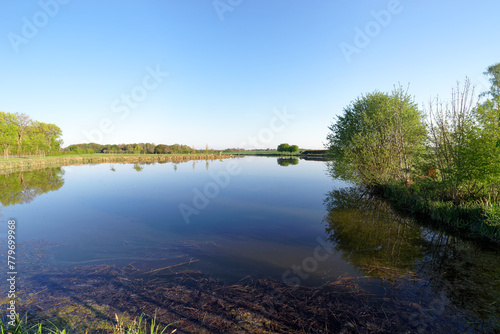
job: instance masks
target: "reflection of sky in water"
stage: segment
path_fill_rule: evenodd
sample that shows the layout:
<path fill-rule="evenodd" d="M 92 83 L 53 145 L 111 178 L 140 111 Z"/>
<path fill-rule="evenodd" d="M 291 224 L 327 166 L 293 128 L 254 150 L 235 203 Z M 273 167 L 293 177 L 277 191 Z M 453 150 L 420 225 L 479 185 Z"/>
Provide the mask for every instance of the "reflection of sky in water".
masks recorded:
<path fill-rule="evenodd" d="M 56 244 L 53 263 L 60 266 L 106 264 L 126 265 L 131 263 L 139 269 L 154 269 L 196 260 L 187 269 L 199 270 L 216 278 L 224 278 L 234 282 L 250 275 L 266 276 L 281 281 L 285 275 L 288 279 L 306 275 L 308 279 L 300 279 L 301 285 L 318 285 L 341 275 L 352 276 L 367 275 L 384 278 L 415 273 L 439 298 L 468 310 L 489 316 L 500 314 L 500 260 L 498 248 L 484 248 L 442 231 L 436 231 L 416 223 L 416 219 L 401 214 L 381 199 L 327 176 L 325 162 L 300 160 L 297 165 L 279 165 L 276 158 L 248 158 L 211 162 L 201 161 L 173 164 L 142 165 L 142 172 L 133 164 L 107 164 L 64 167 L 64 184 L 59 190 L 49 191 L 35 197 L 30 203 L 2 207 L 3 220 L 13 217 L 17 218 L 16 231 L 17 242 L 44 239 Z M 178 208 L 181 203 L 193 206 L 194 188 L 202 191 L 205 185 L 213 181 L 210 174 L 226 170 L 230 161 L 236 161 L 242 172 L 231 177 L 230 182 L 196 215 L 192 215 L 190 224 L 186 224 Z M 337 250 L 309 273 L 289 273 L 293 267 L 300 267 L 313 258 L 319 237 Z"/>
<path fill-rule="evenodd" d="M 161 261 L 168 263 L 180 258 L 193 258 L 200 259 L 191 269 L 201 269 L 219 277 L 239 279 L 250 274 L 270 276 L 281 280 L 282 272 L 294 265 L 300 265 L 304 258 L 312 256 L 318 244 L 316 238 L 328 239 L 322 222 L 325 212 L 323 202 L 325 193 L 333 187 L 344 185 L 326 176 L 324 162 L 301 160 L 299 164 L 291 166 L 279 166 L 274 158 L 247 158 L 234 160 L 241 169 L 241 173 L 231 176 L 229 184 L 197 214 L 190 217 L 190 224 L 186 224 L 178 208 L 181 203 L 193 206 L 194 188 L 203 191 L 205 185 L 213 180 L 210 174 L 226 170 L 229 160 L 209 162 L 208 170 L 205 161 L 180 163 L 175 170 L 173 163 L 146 165 L 140 173 L 130 164 L 107 164 L 64 167 L 64 186 L 59 190 L 43 194 L 28 204 L 21 204 L 4 208 L 4 214 L 17 218 L 20 241 L 43 238 L 61 245 L 57 250 L 56 260 L 59 264 L 90 263 L 108 263 L 127 264 L 133 261 L 142 262 L 144 266 L 159 266 Z M 355 270 L 336 254 L 321 263 L 314 277 L 337 277 L 343 274 L 357 274 Z"/>

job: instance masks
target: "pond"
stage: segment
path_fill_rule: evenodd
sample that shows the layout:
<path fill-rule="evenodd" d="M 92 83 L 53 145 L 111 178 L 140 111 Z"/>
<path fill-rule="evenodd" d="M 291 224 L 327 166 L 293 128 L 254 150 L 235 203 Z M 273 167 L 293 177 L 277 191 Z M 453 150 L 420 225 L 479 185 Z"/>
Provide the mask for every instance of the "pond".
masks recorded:
<path fill-rule="evenodd" d="M 343 277 L 366 278 L 373 283 L 363 285 L 372 294 L 382 293 L 385 282 L 404 278 L 416 281 L 410 289 L 425 291 L 437 305 L 453 305 L 462 317 L 477 323 L 495 322 L 500 314 L 500 256 L 497 247 L 465 240 L 456 235 L 434 229 L 427 222 L 394 210 L 389 204 L 356 186 L 330 177 L 327 162 L 302 160 L 295 158 L 246 157 L 237 159 L 172 163 L 138 164 L 107 164 L 71 166 L 0 175 L 2 214 L 4 220 L 15 218 L 17 226 L 17 243 L 25 245 L 27 254 L 32 244 L 51 245 L 48 255 L 40 258 L 24 256 L 31 259 L 18 264 L 19 275 L 31 273 L 43 261 L 45 266 L 64 270 L 101 265 L 121 267 L 132 266 L 138 270 L 153 272 L 167 268 L 180 268 L 201 273 L 233 285 L 248 277 L 263 277 L 294 286 L 316 287 Z M 6 239 L 6 227 L 0 237 Z"/>

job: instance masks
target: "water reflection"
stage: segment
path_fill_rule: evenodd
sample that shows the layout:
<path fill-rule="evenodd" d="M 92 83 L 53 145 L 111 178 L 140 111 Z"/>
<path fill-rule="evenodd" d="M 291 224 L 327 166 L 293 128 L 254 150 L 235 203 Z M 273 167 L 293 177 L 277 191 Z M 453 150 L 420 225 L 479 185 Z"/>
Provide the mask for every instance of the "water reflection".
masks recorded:
<path fill-rule="evenodd" d="M 412 270 L 417 262 L 423 257 L 422 250 L 424 241 L 420 239 L 423 229 L 418 225 L 410 222 L 410 218 L 402 216 L 392 210 L 388 204 L 360 188 L 354 187 L 334 189 L 328 193 L 324 203 L 328 212 L 324 220 L 327 224 L 326 229 L 330 240 L 334 243 L 337 250 L 342 251 L 344 260 L 365 271 L 375 267 L 395 269 L 405 271 Z M 374 270 L 373 275 L 384 275 L 388 274 L 387 270 Z"/>
<path fill-rule="evenodd" d="M 49 168 L 31 171 L 13 173 L 6 175 L 0 175 L 0 203 L 4 206 L 8 206 L 18 204 L 30 203 L 36 197 L 43 194 L 60 189 L 64 184 L 64 178 L 63 180 L 64 170 L 60 167 L 58 168 Z"/>
<path fill-rule="evenodd" d="M 133 169 L 137 171 L 138 172 L 142 172 L 144 168 L 141 164 L 137 163 L 135 163 L 133 167 Z"/>
<path fill-rule="evenodd" d="M 283 166 L 296 165 L 299 163 L 299 159 L 295 157 L 288 157 L 286 158 L 277 158 L 277 161 L 278 165 Z"/>
<path fill-rule="evenodd" d="M 360 187 L 350 187 L 330 191 L 324 201 L 327 212 L 324 220 L 329 238 L 335 245 L 336 249 L 342 252 L 344 259 L 369 275 L 386 278 L 413 273 L 422 281 L 422 288 L 429 288 L 432 294 L 449 301 L 463 310 L 465 316 L 479 315 L 481 318 L 496 322 L 500 317 L 500 262 L 497 249 L 486 248 L 441 230 L 434 230 L 417 223 L 416 219 L 397 212 L 386 202 Z"/>

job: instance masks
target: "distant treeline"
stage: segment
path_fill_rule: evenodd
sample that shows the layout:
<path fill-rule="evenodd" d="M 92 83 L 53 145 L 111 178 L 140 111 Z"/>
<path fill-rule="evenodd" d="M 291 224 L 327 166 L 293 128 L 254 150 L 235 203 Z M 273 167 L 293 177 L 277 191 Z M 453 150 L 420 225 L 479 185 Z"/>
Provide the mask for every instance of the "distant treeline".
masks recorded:
<path fill-rule="evenodd" d="M 203 152 L 204 153 L 213 153 L 216 151 L 207 147 L 203 150 L 198 150 L 187 145 L 177 144 L 170 145 L 162 144 L 155 145 L 154 143 L 143 143 L 121 144 L 109 144 L 103 145 L 95 143 L 88 143 L 84 144 L 78 144 L 70 145 L 62 150 L 67 154 L 89 154 L 93 153 L 134 154 L 186 154 Z"/>
<path fill-rule="evenodd" d="M 249 152 L 253 153 L 272 152 L 277 152 L 277 150 L 269 148 L 265 149 L 228 148 L 223 150 L 217 150 L 209 148 L 208 145 L 203 149 L 197 149 L 192 146 L 177 144 L 170 145 L 149 143 L 116 144 L 108 144 L 104 145 L 93 143 L 87 143 L 83 144 L 77 144 L 71 145 L 63 149 L 64 154 L 90 154 L 94 153 L 133 154 L 177 154 L 216 153 L 220 152 L 227 153 Z"/>
<path fill-rule="evenodd" d="M 18 113 L 14 114 L 0 111 L 0 154 L 5 157 L 16 155 L 51 155 L 59 152 L 62 141 L 60 138 L 62 134 L 61 130 L 58 126 L 33 120 L 27 114 Z"/>

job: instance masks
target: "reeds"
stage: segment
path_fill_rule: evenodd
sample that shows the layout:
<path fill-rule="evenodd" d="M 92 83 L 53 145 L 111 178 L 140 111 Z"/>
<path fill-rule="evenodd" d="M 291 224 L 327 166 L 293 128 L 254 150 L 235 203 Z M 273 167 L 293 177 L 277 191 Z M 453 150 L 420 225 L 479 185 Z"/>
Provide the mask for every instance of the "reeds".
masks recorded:
<path fill-rule="evenodd" d="M 183 162 L 191 160 L 209 160 L 233 158 L 233 155 L 217 154 L 153 154 L 147 155 L 143 154 L 139 155 L 127 154 L 85 154 L 83 155 L 51 156 L 45 157 L 12 158 L 6 159 L 0 159 L 0 173 L 6 173 L 36 169 L 48 167 L 56 167 L 72 165 L 94 164 L 107 163 L 136 163 L 159 162 Z"/>

